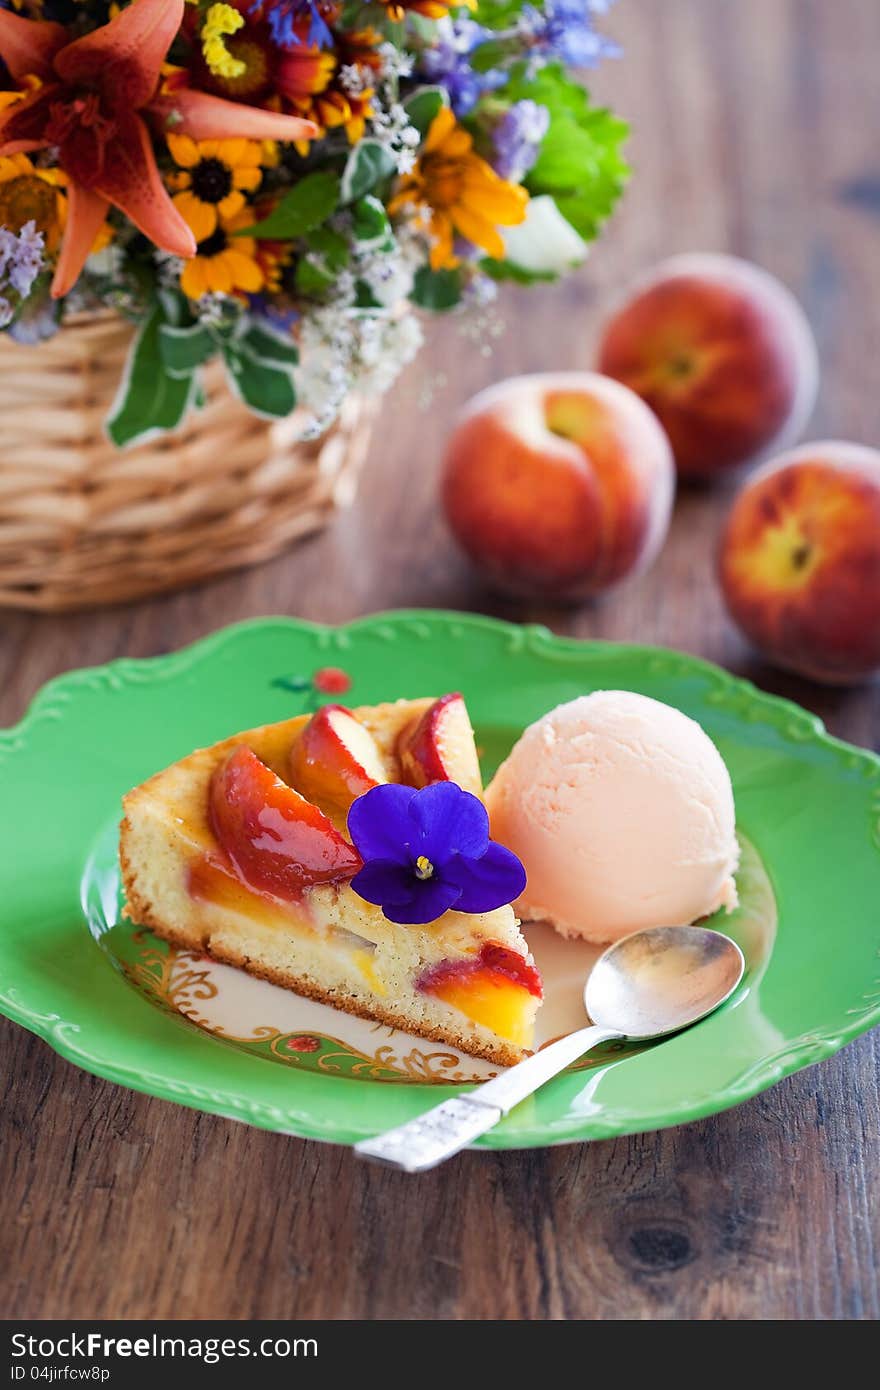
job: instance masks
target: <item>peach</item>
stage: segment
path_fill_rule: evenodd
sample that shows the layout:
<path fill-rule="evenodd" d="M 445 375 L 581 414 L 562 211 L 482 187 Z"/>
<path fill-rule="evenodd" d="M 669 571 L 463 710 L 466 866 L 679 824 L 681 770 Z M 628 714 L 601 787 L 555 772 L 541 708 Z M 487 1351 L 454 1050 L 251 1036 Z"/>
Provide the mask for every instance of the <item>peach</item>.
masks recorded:
<path fill-rule="evenodd" d="M 553 599 L 573 600 L 596 594 L 648 567 L 658 554 L 667 534 L 674 492 L 674 466 L 668 442 L 654 415 L 632 391 L 607 377 L 585 372 L 540 374 L 506 380 L 477 395 L 465 409 L 447 446 L 442 487 L 443 502 L 450 527 L 465 551 L 496 585 L 510 592 Z"/>
<path fill-rule="evenodd" d="M 732 618 L 772 662 L 822 682 L 845 684 L 863 679 L 880 667 L 880 451 L 853 444 L 826 442 L 802 446 L 765 465 L 742 489 L 730 514 L 722 540 L 719 561 L 722 590 Z"/>
<path fill-rule="evenodd" d="M 319 803 L 328 802 L 335 808 L 347 812 L 354 799 L 387 780 L 379 750 L 371 734 L 345 706 L 334 704 L 324 706 L 315 713 L 294 742 L 290 756 L 290 770 L 293 784 L 309 800 Z"/>
<path fill-rule="evenodd" d="M 708 479 L 793 444 L 799 438 L 815 404 L 819 375 L 817 350 L 811 328 L 798 302 L 776 277 L 749 263 L 726 255 L 695 254 L 670 258 L 633 286 L 624 303 L 605 328 L 598 351 L 598 368 L 631 388 L 653 409 L 669 436 L 681 478 Z"/>
<path fill-rule="evenodd" d="M 215 835 L 241 878 L 253 889 L 285 899 L 297 900 L 303 888 L 349 878 L 363 866 L 356 850 L 338 832 L 322 812 L 274 774 L 248 746 L 237 746 L 213 773 L 209 795 L 209 818 Z"/>
<path fill-rule="evenodd" d="M 419 789 L 437 781 L 454 781 L 464 789 L 482 796 L 482 779 L 469 717 L 463 697 L 458 693 L 450 693 L 435 701 L 418 720 L 404 729 L 398 739 L 397 753 L 405 780 Z"/>

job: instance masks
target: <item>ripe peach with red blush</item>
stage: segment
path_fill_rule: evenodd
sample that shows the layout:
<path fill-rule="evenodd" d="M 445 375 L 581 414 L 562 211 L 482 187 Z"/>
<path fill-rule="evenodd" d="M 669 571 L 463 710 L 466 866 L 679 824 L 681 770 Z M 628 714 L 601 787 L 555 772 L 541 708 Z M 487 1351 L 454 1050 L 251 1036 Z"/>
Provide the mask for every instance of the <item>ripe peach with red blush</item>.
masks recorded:
<path fill-rule="evenodd" d="M 509 592 L 570 601 L 596 594 L 651 565 L 667 534 L 674 492 L 674 467 L 668 442 L 654 415 L 633 392 L 604 376 L 585 372 L 540 374 L 506 380 L 477 395 L 464 410 L 447 446 L 441 489 L 448 523 L 463 549 L 497 586 Z"/>
<path fill-rule="evenodd" d="M 802 446 L 765 465 L 745 486 L 735 502 L 722 539 L 719 562 L 722 589 L 731 617 L 772 662 L 819 681 L 844 684 L 862 680 L 880 668 L 880 451 L 851 443 L 827 442 Z"/>
<path fill-rule="evenodd" d="M 725 255 L 695 254 L 671 258 L 637 282 L 605 328 L 598 351 L 598 368 L 631 388 L 652 408 L 669 436 L 681 478 L 708 480 L 796 442 L 815 404 L 819 376 L 817 351 L 811 328 L 798 302 L 779 280 L 753 264 Z"/>

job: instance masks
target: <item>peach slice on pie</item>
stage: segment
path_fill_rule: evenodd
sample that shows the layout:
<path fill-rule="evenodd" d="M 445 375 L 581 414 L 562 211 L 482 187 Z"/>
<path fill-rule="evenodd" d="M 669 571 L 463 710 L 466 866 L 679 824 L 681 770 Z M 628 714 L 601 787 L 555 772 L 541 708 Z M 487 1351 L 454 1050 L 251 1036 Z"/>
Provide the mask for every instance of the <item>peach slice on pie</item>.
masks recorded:
<path fill-rule="evenodd" d="M 292 783 L 303 795 L 317 802 L 328 803 L 345 812 L 354 799 L 387 780 L 378 746 L 366 727 L 345 707 L 336 704 L 323 706 L 308 722 L 291 748 L 290 769 Z"/>
<path fill-rule="evenodd" d="M 403 730 L 398 743 L 398 754 L 404 781 L 420 788 L 436 781 L 452 781 L 478 796 L 483 795 L 482 779 L 470 720 L 463 697 L 457 693 L 450 693 L 431 703 L 421 716 L 414 719 Z"/>

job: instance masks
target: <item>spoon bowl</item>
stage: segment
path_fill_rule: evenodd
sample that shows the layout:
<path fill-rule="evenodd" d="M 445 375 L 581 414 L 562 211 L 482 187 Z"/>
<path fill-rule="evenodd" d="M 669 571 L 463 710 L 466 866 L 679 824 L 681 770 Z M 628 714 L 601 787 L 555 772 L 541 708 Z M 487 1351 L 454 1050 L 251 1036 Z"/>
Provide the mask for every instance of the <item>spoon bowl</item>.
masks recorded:
<path fill-rule="evenodd" d="M 704 1017 L 731 996 L 744 974 L 745 962 L 741 949 L 728 937 L 707 928 L 693 926 L 648 928 L 630 935 L 607 949 L 598 959 L 584 987 L 584 1005 L 593 1024 L 633 1040 L 656 1038 L 680 1031 Z"/>

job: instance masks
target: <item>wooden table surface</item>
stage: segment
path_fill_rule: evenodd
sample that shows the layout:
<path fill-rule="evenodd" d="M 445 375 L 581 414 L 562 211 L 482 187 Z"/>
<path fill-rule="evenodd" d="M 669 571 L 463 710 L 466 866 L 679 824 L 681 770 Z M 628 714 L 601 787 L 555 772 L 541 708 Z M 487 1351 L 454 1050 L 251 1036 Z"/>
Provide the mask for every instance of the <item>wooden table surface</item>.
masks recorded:
<path fill-rule="evenodd" d="M 876 1318 L 880 1313 L 876 1252 L 880 1238 L 878 1033 L 726 1115 L 662 1133 L 520 1154 L 465 1154 L 437 1173 L 411 1178 L 353 1162 L 350 1152 L 265 1133 L 130 1092 L 76 1070 L 23 1030 L 0 1019 L 4 1090 L 0 1120 L 0 1306 L 5 1317 L 638 1318 Z M 260 569 L 161 600 L 76 618 L 0 617 L 0 723 L 13 722 L 45 679 L 74 666 L 166 651 L 231 620 L 278 611 L 331 622 L 394 606 L 453 607 L 542 622 L 574 635 L 664 643 L 702 654 L 816 710 L 836 734 L 875 748 L 880 730 L 880 690 L 827 691 L 778 674 L 753 660 L 725 618 L 711 574 L 712 549 L 731 491 L 681 496 L 667 547 L 650 575 L 594 607 L 566 613 L 496 600 L 470 575 L 454 551 L 436 506 L 436 472 L 450 413 L 476 389 L 515 371 L 588 366 L 598 317 L 626 277 L 673 251 L 717 248 L 753 258 L 781 276 L 803 300 L 817 331 L 824 363 L 823 393 L 809 433 L 880 443 L 880 182 L 877 0 L 621 0 L 608 27 L 626 44 L 625 61 L 606 65 L 593 85 L 633 121 L 634 180 L 611 233 L 580 274 L 560 287 L 508 294 L 498 309 L 509 329 L 486 356 L 455 319 L 435 326 L 428 351 L 389 398 L 357 505 L 318 540 Z"/>

